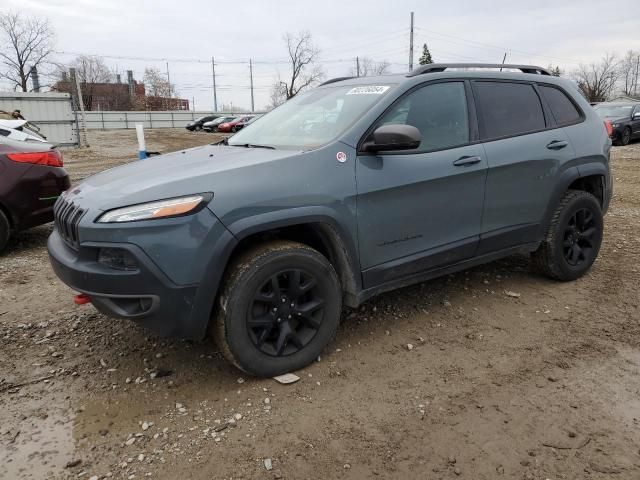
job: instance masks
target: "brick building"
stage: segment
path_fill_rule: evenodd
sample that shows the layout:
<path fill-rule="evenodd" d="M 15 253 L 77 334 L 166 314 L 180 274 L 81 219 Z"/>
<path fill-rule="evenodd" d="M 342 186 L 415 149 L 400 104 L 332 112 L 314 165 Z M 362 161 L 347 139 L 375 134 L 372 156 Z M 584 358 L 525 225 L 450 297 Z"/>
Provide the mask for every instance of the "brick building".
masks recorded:
<path fill-rule="evenodd" d="M 148 110 L 152 111 L 167 110 L 189 110 L 189 100 L 185 99 L 150 96 L 146 96 L 145 85 L 133 79 L 132 72 L 128 72 L 128 83 L 122 83 L 118 74 L 116 83 L 89 83 L 81 82 L 80 85 L 85 109 L 89 111 L 115 111 Z M 60 80 L 52 87 L 52 91 L 72 93 L 72 84 L 65 72 Z"/>

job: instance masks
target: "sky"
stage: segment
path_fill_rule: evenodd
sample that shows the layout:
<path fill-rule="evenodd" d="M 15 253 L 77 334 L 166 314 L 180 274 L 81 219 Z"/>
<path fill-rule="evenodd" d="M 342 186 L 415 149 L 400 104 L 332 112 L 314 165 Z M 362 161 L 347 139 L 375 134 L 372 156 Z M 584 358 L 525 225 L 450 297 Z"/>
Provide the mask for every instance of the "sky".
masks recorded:
<path fill-rule="evenodd" d="M 414 60 L 416 64 L 425 41 L 435 62 L 501 62 L 506 51 L 507 62 L 533 64 L 545 67 L 554 64 L 569 73 L 580 64 L 596 61 L 608 52 L 622 56 L 629 49 L 640 50 L 640 9 L 619 9 L 620 4 L 601 0 L 530 1 L 512 0 L 459 1 L 395 0 L 391 2 L 356 0 L 283 0 L 273 1 L 245 0 L 238 2 L 181 0 L 1 0 L 0 11 L 15 11 L 30 15 L 48 18 L 56 34 L 55 61 L 68 64 L 78 54 L 98 55 L 125 79 L 127 70 L 133 70 L 136 79 L 141 81 L 145 67 L 156 67 L 166 73 L 168 61 L 169 75 L 180 97 L 194 101 L 197 111 L 213 110 L 213 100 L 211 56 L 215 57 L 219 106 L 232 104 L 239 109 L 250 109 L 249 58 L 253 61 L 255 108 L 260 110 L 268 104 L 271 87 L 278 78 L 289 74 L 283 34 L 309 31 L 320 52 L 320 61 L 328 78 L 350 74 L 357 56 L 390 63 L 390 72 L 408 71 L 410 11 L 415 13 Z M 56 79 L 48 77 L 42 83 Z"/>

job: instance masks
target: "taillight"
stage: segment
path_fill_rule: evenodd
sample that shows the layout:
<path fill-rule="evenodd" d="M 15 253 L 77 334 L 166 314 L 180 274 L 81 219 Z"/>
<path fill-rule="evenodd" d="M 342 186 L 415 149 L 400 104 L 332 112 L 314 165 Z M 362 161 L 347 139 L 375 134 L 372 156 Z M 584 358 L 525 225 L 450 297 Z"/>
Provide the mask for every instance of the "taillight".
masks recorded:
<path fill-rule="evenodd" d="M 63 167 L 63 157 L 61 152 L 57 150 L 49 150 L 51 151 L 39 152 L 23 152 L 11 153 L 5 154 L 9 159 L 16 162 L 25 163 L 55 167 Z"/>
<path fill-rule="evenodd" d="M 613 130 L 612 123 L 608 120 L 604 120 L 604 122 L 605 128 L 609 137 L 612 137 L 613 135 Z"/>

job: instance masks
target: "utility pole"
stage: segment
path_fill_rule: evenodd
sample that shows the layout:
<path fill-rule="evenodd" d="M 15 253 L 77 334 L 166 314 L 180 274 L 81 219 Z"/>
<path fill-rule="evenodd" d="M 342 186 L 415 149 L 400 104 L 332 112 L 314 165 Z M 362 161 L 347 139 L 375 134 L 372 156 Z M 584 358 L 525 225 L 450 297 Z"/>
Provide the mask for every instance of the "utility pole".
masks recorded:
<path fill-rule="evenodd" d="M 192 97 L 192 108 L 195 113 L 195 97 Z"/>
<path fill-rule="evenodd" d="M 170 80 L 169 65 L 167 60 L 166 65 L 167 78 L 168 86 L 168 98 L 171 99 L 172 96 L 171 91 L 171 84 Z M 171 109 L 171 101 L 166 99 L 165 109 L 167 110 Z"/>
<path fill-rule="evenodd" d="M 213 86 L 214 104 L 214 112 L 218 112 L 217 99 L 216 80 L 215 67 L 215 63 L 213 55 L 211 60 L 212 66 L 212 82 Z"/>
<path fill-rule="evenodd" d="M 414 39 L 414 12 L 410 12 L 410 31 L 409 54 L 409 70 L 410 72 L 413 68 L 413 61 Z"/>
<path fill-rule="evenodd" d="M 250 78 L 251 98 L 251 110 L 252 114 L 255 110 L 254 105 L 254 91 L 253 80 L 252 63 L 252 59 L 249 60 Z"/>
<path fill-rule="evenodd" d="M 75 101 L 75 108 L 81 110 L 80 121 L 81 134 L 79 139 L 79 145 L 88 147 L 87 133 L 85 113 L 85 108 L 79 80 L 76 74 L 76 68 L 70 68 L 69 71 L 72 84 L 72 96 Z"/>
<path fill-rule="evenodd" d="M 357 77 L 360 77 L 360 67 L 359 58 L 357 55 L 356 60 L 356 69 Z"/>

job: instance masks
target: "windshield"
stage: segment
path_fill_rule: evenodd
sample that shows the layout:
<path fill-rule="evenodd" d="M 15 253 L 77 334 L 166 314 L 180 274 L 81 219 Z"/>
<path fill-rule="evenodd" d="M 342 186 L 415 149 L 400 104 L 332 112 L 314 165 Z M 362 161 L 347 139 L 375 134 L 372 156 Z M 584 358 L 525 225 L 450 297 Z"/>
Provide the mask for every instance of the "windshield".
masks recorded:
<path fill-rule="evenodd" d="M 594 107 L 600 117 L 604 118 L 607 117 L 625 117 L 630 116 L 633 105 L 597 105 Z"/>
<path fill-rule="evenodd" d="M 287 149 L 300 149 L 305 150 L 319 147 L 334 139 L 348 128 L 387 93 L 391 87 L 390 85 L 367 85 L 351 86 L 338 86 L 316 89 L 296 96 L 277 108 L 256 120 L 228 140 L 229 145 L 261 145 Z"/>

